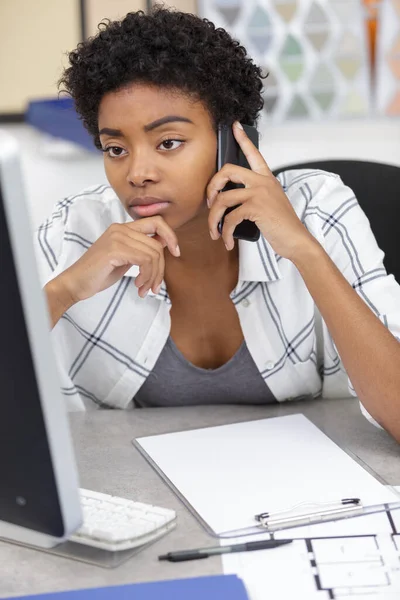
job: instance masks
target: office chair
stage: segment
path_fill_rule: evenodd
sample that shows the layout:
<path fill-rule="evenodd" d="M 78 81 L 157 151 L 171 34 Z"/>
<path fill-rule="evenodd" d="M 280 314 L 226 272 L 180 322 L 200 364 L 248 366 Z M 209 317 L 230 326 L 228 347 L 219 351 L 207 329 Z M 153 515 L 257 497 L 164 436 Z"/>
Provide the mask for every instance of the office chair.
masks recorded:
<path fill-rule="evenodd" d="M 323 160 L 284 166 L 274 170 L 275 177 L 283 171 L 295 169 L 320 169 L 337 174 L 342 178 L 343 182 L 353 190 L 361 207 L 367 216 L 379 246 L 385 253 L 384 264 L 387 272 L 393 274 L 396 280 L 400 284 L 400 167 L 382 163 L 353 160 Z"/>

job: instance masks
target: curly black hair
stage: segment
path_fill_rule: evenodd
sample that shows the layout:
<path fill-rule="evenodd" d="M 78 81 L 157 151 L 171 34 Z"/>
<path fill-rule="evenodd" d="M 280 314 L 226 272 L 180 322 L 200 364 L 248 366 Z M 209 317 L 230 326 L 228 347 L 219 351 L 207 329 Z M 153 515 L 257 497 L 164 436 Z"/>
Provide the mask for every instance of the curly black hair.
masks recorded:
<path fill-rule="evenodd" d="M 95 147 L 101 148 L 98 132 L 98 113 L 100 102 L 106 93 L 116 91 L 136 82 L 145 83 L 180 90 L 197 99 L 203 101 L 209 112 L 215 126 L 220 123 L 232 123 L 235 119 L 252 126 L 256 123 L 258 114 L 263 107 L 262 88 L 262 71 L 247 55 L 246 50 L 222 28 L 216 28 L 212 22 L 188 13 L 180 12 L 156 5 L 148 15 L 141 11 L 128 13 L 121 21 L 102 21 L 98 26 L 99 32 L 78 45 L 76 49 L 68 54 L 70 66 L 65 69 L 58 83 L 60 91 L 73 97 L 76 109 L 85 126 L 94 139 Z"/>

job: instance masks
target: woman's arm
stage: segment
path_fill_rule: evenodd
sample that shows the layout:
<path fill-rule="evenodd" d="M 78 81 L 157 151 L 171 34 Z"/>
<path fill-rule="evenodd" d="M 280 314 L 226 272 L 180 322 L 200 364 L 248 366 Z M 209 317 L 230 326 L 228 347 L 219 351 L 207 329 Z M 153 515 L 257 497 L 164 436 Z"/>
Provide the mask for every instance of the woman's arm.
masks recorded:
<path fill-rule="evenodd" d="M 51 329 L 55 326 L 66 311 L 75 303 L 68 290 L 63 284 L 62 273 L 61 275 L 47 283 L 44 289 L 47 299 L 48 307 L 51 323 Z"/>
<path fill-rule="evenodd" d="M 297 249 L 296 258 L 291 260 L 299 271 L 323 318 L 333 339 L 354 388 L 361 402 L 374 419 L 384 427 L 400 443 L 400 344 L 364 302 L 348 282 L 316 239 Z"/>
<path fill-rule="evenodd" d="M 233 234 L 236 226 L 245 219 L 255 222 L 264 237 L 278 255 L 289 260 L 297 267 L 325 322 L 334 341 L 352 384 L 365 409 L 400 442 L 400 344 L 363 300 L 361 294 L 378 313 L 384 315 L 391 329 L 398 331 L 400 327 L 400 288 L 385 271 L 383 264 L 383 253 L 378 247 L 367 218 L 360 208 L 352 190 L 346 187 L 336 175 L 322 174 L 325 183 L 317 189 L 312 190 L 314 177 L 306 181 L 307 171 L 296 179 L 302 205 L 297 207 L 304 222 L 298 217 L 291 202 L 265 161 L 239 124 L 233 126 L 234 134 L 248 160 L 251 170 L 227 163 L 212 178 L 207 189 L 210 234 L 213 239 L 219 239 L 218 223 L 227 208 L 234 207 L 225 218 L 222 235 L 227 248 L 234 248 Z M 228 181 L 243 184 L 244 188 L 222 191 Z M 358 287 L 360 295 L 352 288 L 353 281 Z M 324 248 L 318 240 L 323 240 Z"/>

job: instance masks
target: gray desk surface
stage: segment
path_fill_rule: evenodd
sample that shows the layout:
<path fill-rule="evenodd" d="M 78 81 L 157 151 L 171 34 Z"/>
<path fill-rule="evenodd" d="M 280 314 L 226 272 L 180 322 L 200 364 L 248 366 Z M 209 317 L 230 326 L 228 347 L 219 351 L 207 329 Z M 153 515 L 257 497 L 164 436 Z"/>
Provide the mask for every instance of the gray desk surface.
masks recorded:
<path fill-rule="evenodd" d="M 302 412 L 340 445 L 352 451 L 390 484 L 400 485 L 400 446 L 383 431 L 368 423 L 360 413 L 357 399 L 341 399 L 291 403 L 270 407 L 248 407 L 228 406 L 155 409 L 141 409 L 130 411 L 99 411 L 71 414 L 71 423 L 82 487 L 173 508 L 178 512 L 178 525 L 175 530 L 116 569 L 106 569 L 50 555 L 11 544 L 0 542 L 0 597 L 120 584 L 159 579 L 196 576 L 221 573 L 221 561 L 218 557 L 178 564 L 157 562 L 157 555 L 172 550 L 207 545 L 214 542 L 131 444 L 133 438 L 149 435 Z"/>

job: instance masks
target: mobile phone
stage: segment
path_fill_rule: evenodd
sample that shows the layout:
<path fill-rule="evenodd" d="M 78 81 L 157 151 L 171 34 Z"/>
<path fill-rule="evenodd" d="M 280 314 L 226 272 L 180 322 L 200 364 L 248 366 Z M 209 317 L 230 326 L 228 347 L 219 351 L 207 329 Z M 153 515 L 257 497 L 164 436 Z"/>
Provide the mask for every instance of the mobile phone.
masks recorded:
<path fill-rule="evenodd" d="M 224 164 L 228 163 L 238 165 L 250 169 L 250 166 L 244 154 L 235 138 L 232 130 L 232 126 L 222 125 L 218 128 L 217 170 L 220 170 Z M 249 220 L 244 220 L 236 226 L 233 235 L 234 238 L 255 242 L 260 238 L 260 231 L 255 223 Z M 258 148 L 259 139 L 257 130 L 254 126 L 243 125 L 244 130 L 254 145 Z M 221 235 L 225 216 L 240 205 L 236 205 L 227 209 L 218 225 L 218 230 Z M 237 184 L 232 182 L 228 182 L 222 191 L 227 191 L 233 189 L 245 187 L 241 184 Z"/>

